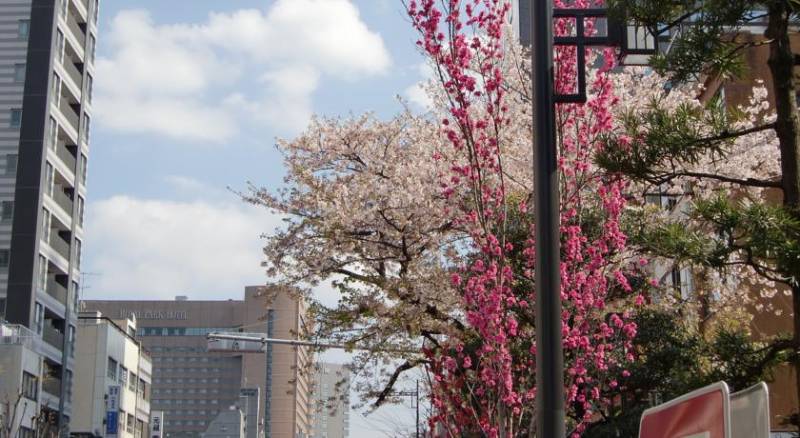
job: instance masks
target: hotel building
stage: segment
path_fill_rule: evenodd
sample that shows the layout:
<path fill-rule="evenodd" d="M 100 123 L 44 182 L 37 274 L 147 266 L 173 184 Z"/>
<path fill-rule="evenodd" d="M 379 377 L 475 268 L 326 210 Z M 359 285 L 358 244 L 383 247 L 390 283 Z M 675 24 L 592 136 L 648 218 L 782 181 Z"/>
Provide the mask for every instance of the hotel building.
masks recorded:
<path fill-rule="evenodd" d="M 274 338 L 294 339 L 303 331 L 305 306 L 279 287 L 246 287 L 244 300 L 210 301 L 195 301 L 180 297 L 173 301 L 84 301 L 81 306 L 88 311 L 97 311 L 116 319 L 136 315 L 137 338 L 153 356 L 152 410 L 164 411 L 163 433 L 171 438 L 198 437 L 207 430 L 211 422 L 218 414 L 228 412 L 231 406 L 239 406 L 246 415 L 249 409 L 242 404 L 242 389 L 257 388 L 261 398 L 258 408 L 259 419 L 246 418 L 245 423 L 258 426 L 257 432 L 248 427 L 247 436 L 276 437 L 311 437 L 309 377 L 302 371 L 310 365 L 306 349 L 282 345 L 270 346 L 262 353 L 230 353 L 208 352 L 206 334 L 217 331 L 237 331 L 265 333 Z"/>

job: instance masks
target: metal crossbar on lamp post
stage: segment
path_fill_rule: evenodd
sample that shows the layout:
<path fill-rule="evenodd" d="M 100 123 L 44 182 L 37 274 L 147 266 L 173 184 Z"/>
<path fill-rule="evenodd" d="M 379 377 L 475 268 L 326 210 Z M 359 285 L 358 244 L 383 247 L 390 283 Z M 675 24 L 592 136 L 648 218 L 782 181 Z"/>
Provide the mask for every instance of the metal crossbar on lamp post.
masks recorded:
<path fill-rule="evenodd" d="M 623 57 L 627 52 L 642 55 L 654 53 L 657 47 L 655 37 L 648 30 L 643 38 L 638 26 L 608 22 L 607 36 L 585 36 L 584 20 L 588 18 L 607 18 L 606 9 L 553 9 L 551 0 L 531 0 L 533 91 L 535 249 L 536 325 L 536 380 L 537 386 L 536 409 L 536 438 L 564 438 L 566 433 L 565 422 L 560 283 L 560 218 L 555 120 L 555 103 L 582 103 L 586 101 L 585 48 L 589 46 L 616 46 L 621 48 Z M 578 88 L 575 94 L 554 94 L 553 45 L 576 47 Z M 574 18 L 576 35 L 552 37 L 553 18 Z"/>

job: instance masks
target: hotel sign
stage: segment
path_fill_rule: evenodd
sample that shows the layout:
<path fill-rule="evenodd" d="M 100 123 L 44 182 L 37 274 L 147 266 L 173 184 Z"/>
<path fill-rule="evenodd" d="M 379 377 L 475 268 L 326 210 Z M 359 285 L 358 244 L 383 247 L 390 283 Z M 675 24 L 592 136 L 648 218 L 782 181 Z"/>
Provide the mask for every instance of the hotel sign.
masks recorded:
<path fill-rule="evenodd" d="M 187 311 L 161 311 L 152 309 L 150 310 L 138 310 L 120 309 L 119 314 L 119 318 L 128 318 L 132 316 L 135 316 L 137 320 L 187 320 Z"/>

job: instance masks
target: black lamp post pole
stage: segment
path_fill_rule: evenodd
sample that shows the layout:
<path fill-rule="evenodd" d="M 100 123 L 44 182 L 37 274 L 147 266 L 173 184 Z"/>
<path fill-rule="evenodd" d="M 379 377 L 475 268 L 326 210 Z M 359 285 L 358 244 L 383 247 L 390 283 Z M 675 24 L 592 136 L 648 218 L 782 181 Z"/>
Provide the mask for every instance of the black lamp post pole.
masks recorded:
<path fill-rule="evenodd" d="M 536 258 L 535 263 L 536 311 L 536 378 L 537 386 L 536 409 L 536 438 L 565 438 L 565 418 L 563 388 L 563 357 L 561 331 L 560 270 L 560 255 L 559 190 L 557 169 L 553 72 L 552 0 L 531 0 L 532 18 L 533 116 L 534 149 L 535 239 Z"/>

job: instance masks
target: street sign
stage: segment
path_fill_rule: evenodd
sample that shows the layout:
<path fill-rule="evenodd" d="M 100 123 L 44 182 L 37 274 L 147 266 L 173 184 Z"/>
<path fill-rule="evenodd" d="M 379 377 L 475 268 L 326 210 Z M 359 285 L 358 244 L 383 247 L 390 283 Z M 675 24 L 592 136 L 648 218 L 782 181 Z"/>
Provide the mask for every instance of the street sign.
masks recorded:
<path fill-rule="evenodd" d="M 258 352 L 266 352 L 266 345 L 259 339 L 244 339 L 238 340 L 209 338 L 207 342 L 207 350 L 210 352 L 247 352 L 251 353 Z"/>
<path fill-rule="evenodd" d="M 106 411 L 106 435 L 117 435 L 118 431 L 118 411 Z"/>
<path fill-rule="evenodd" d="M 106 398 L 106 435 L 118 435 L 118 413 L 119 409 L 120 387 L 119 385 L 112 385 L 108 387 L 108 394 Z"/>
<path fill-rule="evenodd" d="M 770 426 L 769 405 L 768 388 L 764 381 L 744 390 L 734 393 L 730 395 L 731 424 L 732 428 L 732 438 L 770 438 Z"/>
<path fill-rule="evenodd" d="M 730 401 L 729 389 L 724 382 L 719 382 L 697 390 L 663 404 L 646 410 L 642 415 L 639 432 L 639 438 L 731 438 Z"/>
<path fill-rule="evenodd" d="M 115 412 L 119 410 L 120 386 L 116 385 L 108 386 L 108 395 L 106 401 L 106 410 L 109 411 L 115 411 Z"/>

